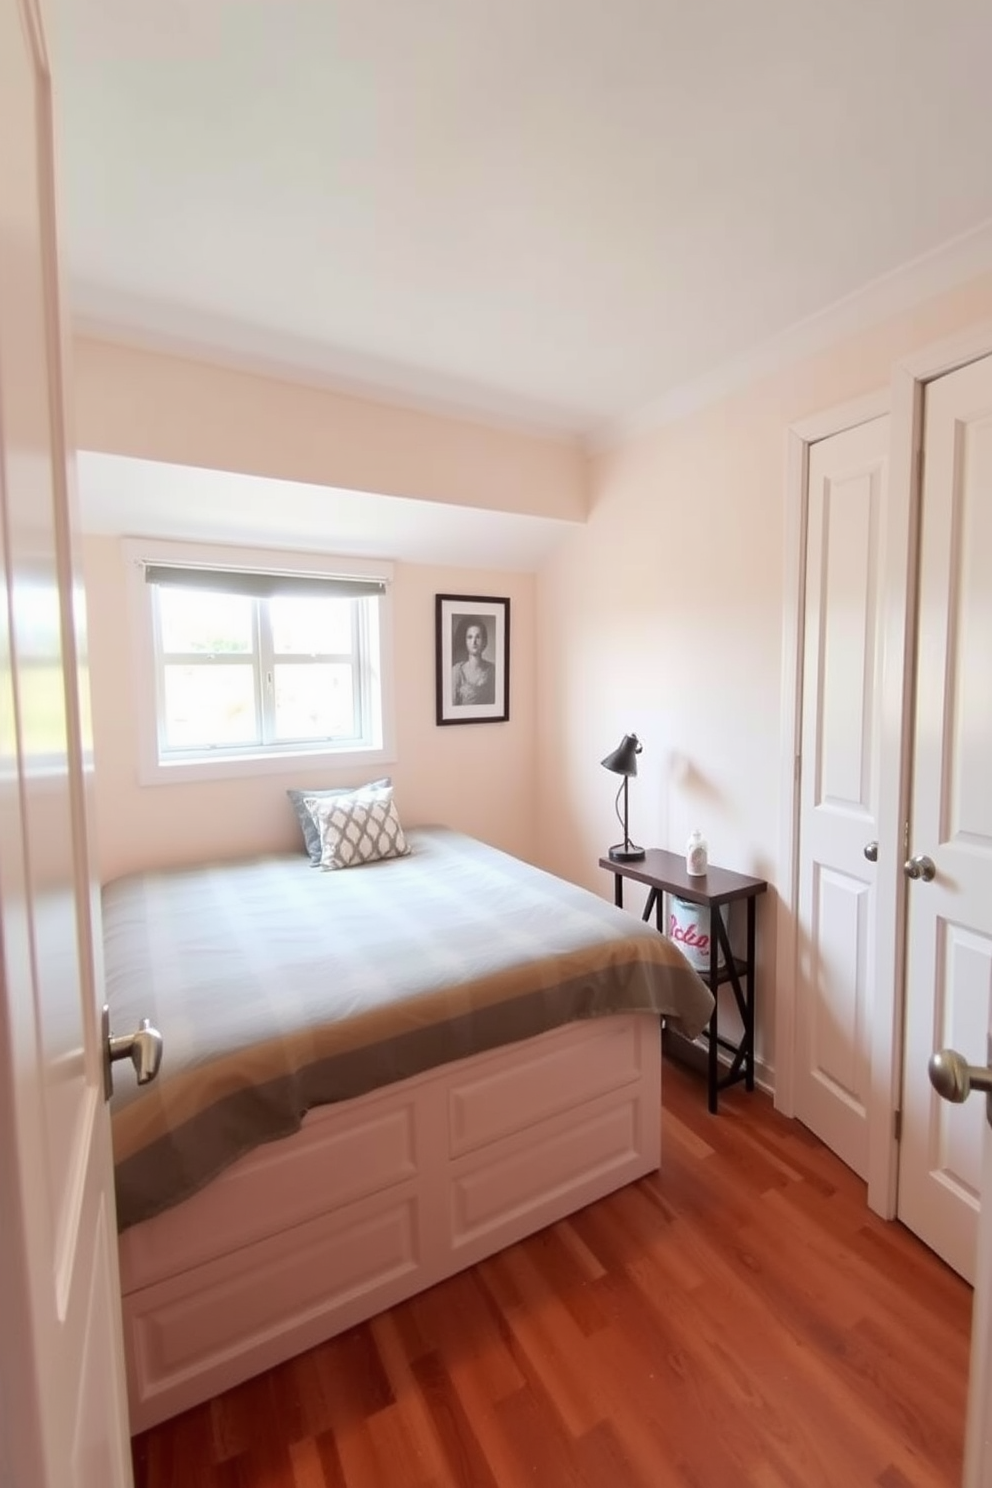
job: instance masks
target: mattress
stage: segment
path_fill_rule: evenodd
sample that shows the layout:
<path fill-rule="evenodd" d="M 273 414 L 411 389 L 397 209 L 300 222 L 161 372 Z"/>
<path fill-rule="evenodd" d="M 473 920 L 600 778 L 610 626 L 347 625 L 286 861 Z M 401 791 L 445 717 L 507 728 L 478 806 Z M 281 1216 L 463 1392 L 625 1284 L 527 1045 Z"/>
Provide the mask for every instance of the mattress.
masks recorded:
<path fill-rule="evenodd" d="M 112 881 L 102 892 L 107 995 L 115 1032 L 126 1032 L 148 1016 L 165 1038 L 159 1079 L 140 1089 L 128 1074 L 119 1075 L 111 1107 L 119 1226 L 126 1228 L 186 1198 L 253 1146 L 296 1132 L 311 1107 L 356 1096 L 448 1061 L 527 1038 L 572 1020 L 626 1011 L 656 1012 L 691 1039 L 707 1025 L 713 996 L 674 945 L 644 923 L 589 892 L 448 828 L 410 830 L 410 855 L 337 872 L 320 872 L 300 853 L 135 875 Z"/>

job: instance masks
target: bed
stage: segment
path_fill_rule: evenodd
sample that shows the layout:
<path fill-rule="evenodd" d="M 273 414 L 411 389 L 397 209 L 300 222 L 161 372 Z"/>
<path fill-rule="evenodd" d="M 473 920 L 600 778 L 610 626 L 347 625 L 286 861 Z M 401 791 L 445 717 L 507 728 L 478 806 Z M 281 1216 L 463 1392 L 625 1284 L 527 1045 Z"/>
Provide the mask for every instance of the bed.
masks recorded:
<path fill-rule="evenodd" d="M 103 889 L 103 923 L 108 999 L 116 1029 L 150 1018 L 165 1036 L 165 1055 L 158 1081 L 142 1089 L 121 1077 L 111 1105 L 131 1430 L 136 1433 L 364 1319 L 659 1166 L 660 1018 L 692 1037 L 707 1023 L 713 998 L 678 950 L 649 926 L 589 893 L 447 828 L 408 832 L 409 854 L 342 872 L 320 873 L 299 853 L 125 877 Z"/>

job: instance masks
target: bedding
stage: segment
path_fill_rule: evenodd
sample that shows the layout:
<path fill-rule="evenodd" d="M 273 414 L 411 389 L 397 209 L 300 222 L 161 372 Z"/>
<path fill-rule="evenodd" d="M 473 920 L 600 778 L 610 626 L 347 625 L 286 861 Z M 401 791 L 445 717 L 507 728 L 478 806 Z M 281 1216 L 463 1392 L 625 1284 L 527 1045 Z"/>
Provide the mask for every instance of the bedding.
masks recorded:
<path fill-rule="evenodd" d="M 453 1060 L 531 1037 L 571 1021 L 629 1010 L 658 1013 L 691 1039 L 706 1026 L 713 997 L 676 947 L 652 928 L 594 895 L 446 827 L 409 830 L 410 854 L 334 873 L 312 873 L 308 855 L 294 854 L 119 878 L 102 892 L 108 998 L 115 1028 L 135 1027 L 145 1015 L 164 1033 L 165 1053 L 158 1081 L 141 1089 L 121 1080 L 112 1107 L 119 1226 L 122 1230 L 178 1204 L 253 1147 L 298 1130 L 309 1108 L 351 1098 Z"/>

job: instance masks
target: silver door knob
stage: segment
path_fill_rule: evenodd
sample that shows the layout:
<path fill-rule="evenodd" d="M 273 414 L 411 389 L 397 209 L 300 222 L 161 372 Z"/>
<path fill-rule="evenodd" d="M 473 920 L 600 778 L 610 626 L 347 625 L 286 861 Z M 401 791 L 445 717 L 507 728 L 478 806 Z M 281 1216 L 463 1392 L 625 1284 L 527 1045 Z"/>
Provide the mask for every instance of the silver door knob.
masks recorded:
<path fill-rule="evenodd" d="M 161 1033 L 152 1026 L 149 1019 L 143 1019 L 137 1031 L 132 1034 L 115 1036 L 110 1033 L 110 1009 L 104 1005 L 102 1023 L 104 1060 L 104 1084 L 105 1098 L 109 1100 L 113 1090 L 112 1064 L 127 1057 L 131 1060 L 139 1086 L 148 1083 L 157 1076 L 162 1059 L 163 1041 Z"/>
<path fill-rule="evenodd" d="M 932 1086 L 943 1099 L 956 1103 L 964 1102 L 972 1091 L 992 1092 L 992 1070 L 988 1067 L 975 1067 L 969 1065 L 963 1055 L 952 1049 L 944 1049 L 934 1053 L 929 1060 L 928 1071 Z"/>
<path fill-rule="evenodd" d="M 914 880 L 918 879 L 928 883 L 933 880 L 936 874 L 936 867 L 933 861 L 928 855 L 920 854 L 912 857 L 904 863 L 904 872 L 907 877 Z"/>
<path fill-rule="evenodd" d="M 866 859 L 871 862 L 876 862 L 878 855 L 878 841 L 871 841 L 866 843 L 863 849 L 863 854 Z"/>

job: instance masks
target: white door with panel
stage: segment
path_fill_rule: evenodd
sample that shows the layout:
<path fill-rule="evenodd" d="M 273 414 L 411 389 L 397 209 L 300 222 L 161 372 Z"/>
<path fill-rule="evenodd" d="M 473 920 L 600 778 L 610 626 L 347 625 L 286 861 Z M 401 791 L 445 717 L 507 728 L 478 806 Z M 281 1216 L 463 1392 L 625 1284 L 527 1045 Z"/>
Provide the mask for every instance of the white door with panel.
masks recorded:
<path fill-rule="evenodd" d="M 0 0 L 0 479 L 0 1319 L 0 1478 L 18 1488 L 124 1488 L 131 1480 L 124 1386 L 109 1122 L 104 1098 L 94 950 L 96 893 L 86 847 L 85 687 L 78 587 L 73 575 L 63 411 L 49 76 L 38 8 L 31 0 Z"/>
<path fill-rule="evenodd" d="M 974 1277 L 975 1241 L 982 1177 L 983 1103 L 976 1099 L 957 1106 L 941 1101 L 921 1074 L 933 1050 L 951 1045 L 976 1066 L 985 1066 L 992 1004 L 992 360 L 992 356 L 937 379 L 925 389 L 924 454 L 920 539 L 918 627 L 910 844 L 914 864 L 908 884 L 903 1112 L 898 1191 L 898 1216 L 968 1280 Z"/>
<path fill-rule="evenodd" d="M 889 417 L 884 415 L 815 443 L 809 450 L 799 831 L 798 962 L 795 1113 L 862 1178 L 867 1176 L 870 1109 L 870 1042 L 873 996 L 878 789 L 878 612 L 881 578 L 881 531 L 888 480 Z"/>

